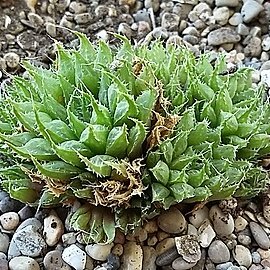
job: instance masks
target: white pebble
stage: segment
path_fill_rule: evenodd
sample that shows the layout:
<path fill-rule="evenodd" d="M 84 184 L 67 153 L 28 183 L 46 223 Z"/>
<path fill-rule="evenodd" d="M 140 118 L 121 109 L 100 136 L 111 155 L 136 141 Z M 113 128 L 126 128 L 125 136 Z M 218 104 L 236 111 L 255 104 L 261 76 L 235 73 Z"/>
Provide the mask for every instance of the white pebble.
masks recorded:
<path fill-rule="evenodd" d="M 72 245 L 64 249 L 63 253 L 62 254 L 62 259 L 69 265 L 73 267 L 77 270 L 84 270 L 86 265 L 87 260 L 87 256 L 85 252 L 78 247 L 77 245 L 73 244 Z"/>
<path fill-rule="evenodd" d="M 16 229 L 19 223 L 19 215 L 15 212 L 8 212 L 6 213 L 5 213 L 0 216 L 0 220 L 2 227 L 6 230 L 12 230 Z"/>
<path fill-rule="evenodd" d="M 39 264 L 33 259 L 29 257 L 23 256 L 18 256 L 20 257 L 16 257 L 10 260 L 9 265 L 9 269 L 12 270 L 40 270 Z"/>
<path fill-rule="evenodd" d="M 101 244 L 90 244 L 85 247 L 85 250 L 88 255 L 95 260 L 101 261 L 105 261 L 109 255 L 113 246 L 113 244 L 99 245 Z"/>
<path fill-rule="evenodd" d="M 252 263 L 252 257 L 250 252 L 248 248 L 247 248 L 242 245 L 236 245 L 233 252 L 233 256 L 237 263 L 241 266 L 249 267 Z"/>

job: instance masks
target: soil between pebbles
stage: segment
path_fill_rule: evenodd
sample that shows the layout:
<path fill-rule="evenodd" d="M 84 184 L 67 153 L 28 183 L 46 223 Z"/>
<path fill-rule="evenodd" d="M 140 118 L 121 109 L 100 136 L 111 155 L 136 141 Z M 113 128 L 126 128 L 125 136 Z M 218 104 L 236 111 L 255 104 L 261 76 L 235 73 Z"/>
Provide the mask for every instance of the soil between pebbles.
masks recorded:
<path fill-rule="evenodd" d="M 270 269 L 270 209 L 269 200 L 263 201 L 268 195 L 256 198 L 252 201 L 223 201 L 209 204 L 189 214 L 190 208 L 174 207 L 157 218 L 150 221 L 130 235 L 125 236 L 119 231 L 112 245 L 83 245 L 80 241 L 80 233 L 69 231 L 67 219 L 68 209 L 58 208 L 51 210 L 44 209 L 36 213 L 36 210 L 10 199 L 6 193 L 0 191 L 0 270 L 27 270 L 93 269 L 100 270 L 153 270 L 157 269 L 168 270 L 172 269 L 217 270 L 253 270 Z M 39 65 L 47 66 L 54 57 L 54 51 L 51 38 L 59 40 L 71 47 L 76 45 L 75 37 L 68 31 L 56 26 L 60 26 L 84 32 L 93 40 L 102 39 L 112 43 L 116 40 L 108 32 L 116 32 L 125 35 L 135 43 L 147 43 L 159 37 L 168 43 L 173 42 L 186 45 L 197 54 L 206 51 L 213 53 L 224 52 L 229 63 L 233 65 L 244 65 L 254 67 L 253 80 L 255 84 L 263 83 L 270 88 L 270 37 L 269 33 L 270 1 L 248 0 L 243 2 L 238 0 L 179 0 L 175 1 L 151 0 L 138 1 L 134 0 L 83 0 L 79 1 L 63 0 L 47 0 L 37 1 L 1 0 L 0 5 L 0 80 L 3 86 L 10 75 L 24 72 L 19 64 L 21 59 L 27 58 Z M 74 207 L 79 207 L 79 201 Z"/>

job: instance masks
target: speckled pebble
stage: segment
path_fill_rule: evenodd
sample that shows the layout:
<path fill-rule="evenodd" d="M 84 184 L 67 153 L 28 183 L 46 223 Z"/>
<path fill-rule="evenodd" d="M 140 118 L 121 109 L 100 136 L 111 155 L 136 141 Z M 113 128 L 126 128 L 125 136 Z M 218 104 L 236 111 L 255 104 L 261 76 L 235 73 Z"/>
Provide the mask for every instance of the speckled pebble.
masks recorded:
<path fill-rule="evenodd" d="M 209 247 L 208 251 L 208 255 L 212 262 L 216 263 L 217 264 L 228 262 L 230 258 L 230 252 L 227 246 L 220 240 L 214 240 Z"/>
<path fill-rule="evenodd" d="M 33 259 L 25 256 L 18 256 L 20 257 L 16 257 L 10 260 L 9 265 L 9 269 L 12 270 L 40 270 L 39 264 Z"/>
<path fill-rule="evenodd" d="M 71 267 L 64 262 L 61 256 L 61 252 L 58 250 L 55 250 L 48 252 L 45 256 L 43 260 L 44 268 L 45 266 L 46 270 L 53 270 L 57 269 L 62 270 L 71 270 Z"/>
<path fill-rule="evenodd" d="M 52 211 L 48 214 L 50 215 L 44 219 L 44 225 L 43 234 L 46 242 L 48 246 L 54 246 L 59 240 L 62 236 L 64 232 L 64 226 L 61 220 L 54 211 Z"/>

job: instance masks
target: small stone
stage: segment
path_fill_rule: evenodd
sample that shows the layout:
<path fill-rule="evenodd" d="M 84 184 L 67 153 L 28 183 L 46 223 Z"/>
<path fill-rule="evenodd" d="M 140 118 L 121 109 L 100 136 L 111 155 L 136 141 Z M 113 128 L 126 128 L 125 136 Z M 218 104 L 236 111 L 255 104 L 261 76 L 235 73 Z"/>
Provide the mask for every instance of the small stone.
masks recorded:
<path fill-rule="evenodd" d="M 64 249 L 62 254 L 62 258 L 67 264 L 71 266 L 77 270 L 84 270 L 87 262 L 87 256 L 85 252 L 76 245 L 74 244 L 72 244 L 72 245 Z"/>
<path fill-rule="evenodd" d="M 78 14 L 83 13 L 87 11 L 87 9 L 86 5 L 80 2 L 76 2 L 74 1 L 70 3 L 69 7 L 69 11 L 74 12 L 76 14 Z"/>
<path fill-rule="evenodd" d="M 19 223 L 19 215 L 17 213 L 13 212 L 8 212 L 3 214 L 0 217 L 0 222 L 3 228 L 3 229 L 8 230 L 15 230 Z"/>
<path fill-rule="evenodd" d="M 172 247 L 163 253 L 158 256 L 156 260 L 156 264 L 159 266 L 163 266 L 171 264 L 175 259 L 179 257 L 179 255 L 175 246 Z"/>
<path fill-rule="evenodd" d="M 63 245 L 67 246 L 73 244 L 77 243 L 76 242 L 76 234 L 73 232 L 69 232 L 71 233 L 66 233 L 62 235 L 62 239 Z"/>
<path fill-rule="evenodd" d="M 263 62 L 265 62 L 269 60 L 270 58 L 269 53 L 264 51 L 261 53 L 260 61 L 261 60 Z M 270 223 L 267 222 L 267 227 L 270 228 Z M 264 218 L 263 219 L 266 221 Z M 261 221 L 260 222 L 262 225 Z"/>
<path fill-rule="evenodd" d="M 213 223 L 215 232 L 220 236 L 227 236 L 231 234 L 234 230 L 234 221 L 232 216 L 228 213 L 223 213 L 220 208 L 216 205 L 215 205 L 213 206 L 212 206 L 209 212 L 209 216 L 211 220 Z"/>
<path fill-rule="evenodd" d="M 104 29 L 102 30 L 101 30 L 96 34 L 97 38 L 102 40 L 106 42 L 109 40 L 109 36 L 108 32 Z"/>
<path fill-rule="evenodd" d="M 133 16 L 135 20 L 135 22 L 145 21 L 146 22 L 150 24 L 151 22 L 149 15 L 149 13 L 145 10 L 138 10 Z"/>
<path fill-rule="evenodd" d="M 119 244 L 116 244 L 112 249 L 112 254 L 114 254 L 119 257 L 122 256 L 123 252 L 123 245 Z"/>
<path fill-rule="evenodd" d="M 194 45 L 198 44 L 199 40 L 198 37 L 191 35 L 185 35 L 183 38 L 183 40 L 193 45 Z"/>
<path fill-rule="evenodd" d="M 3 58 L 4 58 L 5 62 L 6 60 L 6 65 L 10 68 L 14 69 L 14 68 L 18 67 L 20 60 L 20 56 L 17 54 L 13 52 L 8 52 L 10 53 L 6 53 Z"/>
<path fill-rule="evenodd" d="M 222 27 L 220 28 L 215 30 L 209 33 L 208 38 L 207 36 L 208 42 L 208 44 L 211 45 L 215 46 L 220 45 L 226 43 L 235 43 L 239 42 L 241 38 L 233 29 L 226 27 Z"/>
<path fill-rule="evenodd" d="M 55 211 L 51 211 L 49 214 L 49 216 L 44 219 L 44 225 L 43 234 L 46 242 L 48 246 L 54 246 L 59 240 L 64 232 L 64 226 L 62 222 L 58 216 L 57 215 Z"/>
<path fill-rule="evenodd" d="M 185 261 L 193 263 L 196 262 L 198 262 L 201 257 L 201 250 L 196 236 L 186 235 L 182 235 L 184 236 L 176 237 L 175 239 L 176 247 L 178 252 Z"/>
<path fill-rule="evenodd" d="M 264 83 L 269 87 L 270 87 L 270 70 L 262 70 L 261 73 L 261 82 Z"/>
<path fill-rule="evenodd" d="M 153 247 L 145 246 L 143 246 L 143 262 L 142 269 L 147 270 L 156 270 L 156 260 L 157 256 L 156 251 Z"/>
<path fill-rule="evenodd" d="M 229 21 L 229 25 L 230 24 L 234 26 L 236 26 L 243 22 L 241 13 L 235 13 L 230 17 Z"/>
<path fill-rule="evenodd" d="M 214 240 L 209 247 L 208 251 L 208 255 L 212 262 L 216 263 L 217 264 L 228 262 L 230 258 L 230 252 L 227 246 L 220 240 Z"/>
<path fill-rule="evenodd" d="M 143 225 L 143 227 L 147 233 L 154 233 L 158 231 L 158 226 L 156 220 L 151 220 L 147 222 Z"/>
<path fill-rule="evenodd" d="M 256 242 L 259 246 L 261 248 L 266 250 L 270 248 L 270 240 L 268 236 L 261 226 L 257 223 L 253 222 L 250 222 L 249 225 L 251 232 Z"/>
<path fill-rule="evenodd" d="M 166 29 L 162 27 L 155 27 L 157 28 L 153 29 L 152 33 L 151 31 L 153 37 L 156 39 L 160 39 L 162 40 L 167 38 L 168 37 L 168 33 Z"/>
<path fill-rule="evenodd" d="M 0 232 L 0 252 L 6 253 L 8 250 L 10 240 L 9 239 L 8 235 Z"/>
<path fill-rule="evenodd" d="M 237 26 L 236 31 L 237 33 L 242 36 L 247 36 L 249 33 L 249 29 L 245 24 L 241 23 Z"/>
<path fill-rule="evenodd" d="M 200 16 L 202 13 L 206 13 L 205 12 L 210 14 L 212 13 L 212 9 L 210 7 L 207 3 L 201 2 L 202 3 L 198 3 L 193 9 L 193 11 L 198 15 L 196 16 Z"/>
<path fill-rule="evenodd" d="M 262 5 L 256 1 L 254 0 L 249 0 L 245 1 L 242 7 L 241 12 L 243 19 L 244 22 L 247 23 L 248 23 L 258 16 L 260 12 L 264 9 Z"/>
<path fill-rule="evenodd" d="M 159 216 L 158 219 L 158 226 L 164 231 L 168 233 L 181 233 L 186 228 L 187 224 L 187 223 L 184 216 L 182 214 L 176 207 L 173 207 L 169 209 L 171 210 L 166 211 Z"/>
<path fill-rule="evenodd" d="M 244 48 L 244 52 L 246 56 L 256 57 L 260 56 L 261 52 L 261 39 L 258 37 L 250 37 L 247 42 L 248 42 L 247 46 Z"/>
<path fill-rule="evenodd" d="M 177 31 L 180 21 L 180 16 L 179 16 L 176 14 L 166 12 L 166 13 L 163 14 L 161 20 L 161 27 L 169 31 Z"/>
<path fill-rule="evenodd" d="M 33 217 L 35 212 L 34 208 L 31 207 L 27 205 L 23 207 L 18 213 L 20 220 L 24 221 L 25 220 L 32 217 L 32 215 Z"/>
<path fill-rule="evenodd" d="M 153 11 L 156 12 L 159 10 L 160 5 L 160 1 L 158 0 L 145 0 L 144 3 L 145 8 L 150 9 L 148 8 L 153 8 Z"/>
<path fill-rule="evenodd" d="M 237 263 L 241 266 L 249 267 L 251 265 L 252 261 L 251 253 L 250 253 L 249 249 L 245 247 L 242 245 L 237 245 L 234 250 L 233 252 L 233 256 Z"/>
<path fill-rule="evenodd" d="M 20 257 L 16 257 L 10 260 L 9 265 L 9 269 L 12 270 L 40 270 L 39 264 L 33 259 L 25 256 L 18 256 Z"/>
<path fill-rule="evenodd" d="M 15 244 L 17 251 L 24 255 L 24 256 L 37 257 L 39 256 L 46 250 L 47 246 L 44 240 L 40 234 L 39 234 L 34 225 L 29 225 L 24 228 L 18 231 L 18 228 L 17 230 L 13 236 L 11 243 L 9 247 L 8 254 L 9 259 L 14 257 L 13 249 Z"/>
<path fill-rule="evenodd" d="M 209 209 L 205 206 L 203 207 L 198 209 L 192 212 L 191 216 L 189 218 L 189 222 L 197 228 L 199 228 L 201 224 L 202 224 L 204 220 L 208 218 L 209 214 Z"/>
<path fill-rule="evenodd" d="M 124 246 L 124 252 L 122 258 L 122 264 L 121 269 L 123 270 L 127 269 L 132 270 L 138 270 L 142 269 L 143 259 L 143 252 L 141 246 L 136 244 L 136 242 L 127 242 Z"/>
<path fill-rule="evenodd" d="M 188 224 L 187 231 L 187 235 L 193 235 L 197 236 L 198 234 L 197 228 L 191 224 Z"/>
<path fill-rule="evenodd" d="M 232 262 L 228 262 L 220 264 L 219 263 L 216 267 L 216 270 L 227 270 L 228 268 L 233 266 Z"/>
<path fill-rule="evenodd" d="M 158 255 L 159 255 L 165 252 L 175 246 L 175 239 L 173 238 L 165 238 L 167 239 L 163 239 L 160 243 L 157 244 L 156 249 Z"/>
<path fill-rule="evenodd" d="M 262 49 L 265 51 L 269 51 L 270 49 L 270 36 L 265 37 L 262 41 Z"/>
<path fill-rule="evenodd" d="M 262 259 L 270 259 L 270 249 L 266 250 L 259 248 L 258 247 L 257 252 L 260 254 L 261 258 Z"/>
<path fill-rule="evenodd" d="M 8 263 L 6 255 L 4 253 L 0 252 L 0 269 L 3 270 L 9 270 L 8 265 Z"/>
<path fill-rule="evenodd" d="M 194 266 L 195 266 L 197 262 L 189 262 L 185 261 L 182 257 L 180 257 L 176 259 L 172 262 L 172 268 L 175 270 L 186 270 L 190 269 Z"/>
<path fill-rule="evenodd" d="M 242 234 L 239 234 L 238 237 L 238 242 L 241 244 L 245 246 L 249 246 L 250 245 L 252 241 L 250 236 Z"/>
<path fill-rule="evenodd" d="M 252 252 L 251 257 L 252 255 L 252 261 L 253 263 L 258 264 L 261 262 L 261 257 L 259 253 L 260 252 Z"/>
<path fill-rule="evenodd" d="M 119 5 L 127 5 L 131 7 L 132 7 L 136 4 L 136 0 L 119 0 Z"/>
<path fill-rule="evenodd" d="M 28 18 L 31 24 L 31 26 L 34 26 L 32 27 L 37 28 L 43 26 L 44 22 L 44 19 L 43 21 L 42 17 L 35 13 L 31 12 L 29 13 L 28 14 Z"/>
<path fill-rule="evenodd" d="M 120 258 L 114 254 L 110 253 L 107 259 L 107 263 L 106 263 L 102 265 L 106 266 L 106 270 L 116 270 L 120 268 Z M 88 267 L 87 269 L 89 269 Z"/>
<path fill-rule="evenodd" d="M 74 21 L 78 24 L 84 24 L 89 23 L 89 22 L 92 18 L 90 14 L 91 13 L 82 13 L 80 14 L 76 14 L 74 17 Z"/>
<path fill-rule="evenodd" d="M 201 246 L 205 248 L 209 246 L 214 238 L 215 238 L 216 234 L 209 220 L 210 219 L 206 219 L 201 225 L 198 230 L 198 240 Z"/>
<path fill-rule="evenodd" d="M 222 7 L 215 9 L 213 12 L 214 19 L 215 19 L 217 23 L 223 26 L 224 25 L 226 25 L 229 19 L 230 15 L 230 11 L 228 7 Z"/>
<path fill-rule="evenodd" d="M 266 269 L 266 268 L 270 268 L 270 259 L 265 259 L 263 260 L 262 260 L 260 264 Z"/>
<path fill-rule="evenodd" d="M 248 224 L 247 220 L 242 217 L 243 216 L 238 216 L 234 221 L 235 231 L 238 232 L 239 232 L 245 229 Z"/>
<path fill-rule="evenodd" d="M 58 250 L 55 250 L 48 252 L 45 256 L 43 260 L 44 268 L 45 266 L 46 270 L 54 270 L 58 269 L 65 270 L 71 270 L 71 267 L 64 262 L 61 256 L 61 252 Z"/>
<path fill-rule="evenodd" d="M 188 26 L 190 27 L 185 28 L 182 33 L 184 35 L 190 35 L 194 36 L 199 37 L 200 35 L 199 31 L 194 27 L 192 26 Z"/>
<path fill-rule="evenodd" d="M 231 7 L 235 7 L 239 6 L 239 0 L 216 0 L 215 3 L 215 4 L 217 7 L 224 6 Z"/>
<path fill-rule="evenodd" d="M 114 244 L 108 244 L 104 245 L 96 244 L 90 244 L 85 247 L 85 250 L 88 255 L 95 260 L 102 261 L 106 261 L 109 255 Z"/>
<path fill-rule="evenodd" d="M 133 34 L 133 32 L 130 26 L 126 23 L 120 23 L 118 27 L 118 30 L 117 30 L 119 34 L 125 35 L 127 38 L 131 38 L 131 37 Z"/>

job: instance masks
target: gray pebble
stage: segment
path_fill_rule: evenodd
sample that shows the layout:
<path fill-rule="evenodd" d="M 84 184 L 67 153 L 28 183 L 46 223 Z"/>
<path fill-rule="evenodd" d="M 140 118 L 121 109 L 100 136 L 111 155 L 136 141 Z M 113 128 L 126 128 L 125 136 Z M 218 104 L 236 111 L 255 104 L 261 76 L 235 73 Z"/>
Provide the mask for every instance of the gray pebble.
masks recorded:
<path fill-rule="evenodd" d="M 239 236 L 238 234 L 238 242 L 243 245 L 245 246 L 249 246 L 250 245 L 252 241 L 250 236 L 244 234 L 240 234 Z"/>
<path fill-rule="evenodd" d="M 241 13 L 235 13 L 230 17 L 229 22 L 231 25 L 236 26 L 243 22 Z"/>
<path fill-rule="evenodd" d="M 172 268 L 176 270 L 186 270 L 190 269 L 194 266 L 195 266 L 197 262 L 189 262 L 185 261 L 182 257 L 179 257 L 173 261 L 172 264 Z"/>
<path fill-rule="evenodd" d="M 44 23 L 44 19 L 43 21 L 42 17 L 35 13 L 31 12 L 29 13 L 28 14 L 28 18 L 32 26 L 32 27 L 37 28 L 43 25 Z"/>
<path fill-rule="evenodd" d="M 230 267 L 234 265 L 233 264 L 232 262 L 228 262 L 226 263 L 219 264 L 216 266 L 216 270 L 226 270 Z"/>
<path fill-rule="evenodd" d="M 3 57 L 6 62 L 6 63 L 8 67 L 13 69 L 18 67 L 20 60 L 20 56 L 17 54 L 13 52 L 10 52 L 6 54 L 5 53 L 4 57 Z"/>
<path fill-rule="evenodd" d="M 252 234 L 259 247 L 261 247 L 263 249 L 269 249 L 270 247 L 270 240 L 268 236 L 261 226 L 257 223 L 253 222 L 250 222 L 249 226 Z"/>
<path fill-rule="evenodd" d="M 0 269 L 3 270 L 8 270 L 8 263 L 6 255 L 4 253 L 0 252 Z"/>
<path fill-rule="evenodd" d="M 226 27 L 222 27 L 220 28 L 215 30 L 209 33 L 208 37 L 207 37 L 209 46 L 210 45 L 214 45 L 215 46 L 220 45 L 226 43 L 235 43 L 239 42 L 241 38 L 233 29 Z"/>
<path fill-rule="evenodd" d="M 74 1 L 70 3 L 69 8 L 70 11 L 76 13 L 74 14 L 78 14 L 83 13 L 87 11 L 87 9 L 86 5 L 80 2 L 76 2 Z"/>
<path fill-rule="evenodd" d="M 252 258 L 251 255 L 250 250 L 242 245 L 237 245 L 233 251 L 233 256 L 236 262 L 241 266 L 249 267 L 250 266 L 252 262 Z"/>
<path fill-rule="evenodd" d="M 208 251 L 208 255 L 211 260 L 215 263 L 219 264 L 220 263 L 224 263 L 229 261 L 230 257 L 230 252 L 227 246 L 220 240 L 214 240 L 209 247 Z"/>
<path fill-rule="evenodd" d="M 252 262 L 256 264 L 259 264 L 261 261 L 261 257 L 259 253 L 260 252 L 252 252 L 251 254 L 252 258 Z"/>
<path fill-rule="evenodd" d="M 260 12 L 264 9 L 262 5 L 256 1 L 254 0 L 248 0 L 246 1 L 245 1 L 242 7 L 241 12 L 243 19 L 244 22 L 248 23 L 258 16 Z"/>
<path fill-rule="evenodd" d="M 237 266 L 231 266 L 226 270 L 241 270 L 241 268 Z"/>
<path fill-rule="evenodd" d="M 111 270 L 115 270 L 119 269 L 120 265 L 120 258 L 114 254 L 110 253 L 112 254 L 108 254 L 110 255 L 108 256 L 106 266 L 108 267 L 105 269 Z M 151 267 L 149 270 L 152 270 Z M 149 269 L 145 268 L 147 270 Z"/>
<path fill-rule="evenodd" d="M 175 259 L 179 257 L 179 255 L 177 251 L 176 247 L 174 247 L 170 249 L 158 256 L 156 260 L 156 264 L 159 266 L 163 266 L 171 264 Z"/>
<path fill-rule="evenodd" d="M 244 52 L 246 56 L 256 57 L 260 56 L 262 50 L 261 45 L 261 39 L 258 37 L 247 37 L 247 39 L 243 41 L 243 45 L 244 43 L 248 43 L 244 49 Z"/>
<path fill-rule="evenodd" d="M 180 16 L 179 16 L 176 14 L 166 12 L 166 13 L 163 14 L 161 20 L 161 27 L 162 27 L 169 31 L 177 31 L 180 21 Z"/>
<path fill-rule="evenodd" d="M 89 23 L 92 18 L 90 14 L 91 13 L 83 13 L 79 14 L 76 14 L 74 17 L 75 22 L 78 24 L 84 24 Z"/>
<path fill-rule="evenodd" d="M 0 252 L 6 253 L 8 250 L 10 240 L 9 239 L 8 235 L 0 232 Z"/>
<path fill-rule="evenodd" d="M 43 260 L 44 268 L 45 266 L 46 270 L 53 270 L 58 269 L 65 270 L 69 270 L 72 268 L 69 266 L 62 260 L 61 253 L 59 250 L 54 250 L 47 253 Z"/>
<path fill-rule="evenodd" d="M 25 256 L 18 256 L 20 257 L 16 257 L 10 260 L 9 265 L 9 269 L 12 270 L 40 270 L 39 264 L 33 259 Z"/>
<path fill-rule="evenodd" d="M 2 213 L 11 212 L 9 211 L 14 211 L 16 212 L 20 210 L 23 206 L 24 205 L 20 202 L 13 199 L 9 197 L 5 197 L 1 200 L 0 201 L 0 210 Z"/>
<path fill-rule="evenodd" d="M 41 255 L 46 249 L 46 244 L 44 240 L 40 234 L 37 231 L 34 226 L 30 225 L 21 230 L 17 231 L 14 235 L 11 241 L 10 248 L 9 246 L 8 255 L 9 259 L 13 257 L 17 252 L 18 251 L 23 255 L 33 257 L 37 257 Z M 14 249 L 14 243 L 17 249 L 16 251 L 12 250 Z"/>
<path fill-rule="evenodd" d="M 152 33 L 151 31 L 153 37 L 156 39 L 166 39 L 168 37 L 168 33 L 166 29 L 162 27 L 155 27 L 157 28 L 153 29 Z"/>
<path fill-rule="evenodd" d="M 249 268 L 249 270 L 263 270 L 264 269 L 263 266 L 255 264 L 252 264 Z"/>
<path fill-rule="evenodd" d="M 243 36 L 247 36 L 248 35 L 250 30 L 249 31 L 249 26 L 248 28 L 245 24 L 241 23 L 236 27 L 236 31 L 239 35 Z"/>
<path fill-rule="evenodd" d="M 145 0 L 144 3 L 145 8 L 153 8 L 153 11 L 156 12 L 159 10 L 160 5 L 160 1 L 158 0 Z"/>
<path fill-rule="evenodd" d="M 149 15 L 149 13 L 145 10 L 138 10 L 140 11 L 136 11 L 138 12 L 133 15 L 133 16 L 136 22 L 143 21 L 148 22 L 150 25 L 151 21 Z"/>
<path fill-rule="evenodd" d="M 220 6 L 235 7 L 239 6 L 239 0 L 216 0 L 215 2 L 216 6 L 220 7 Z"/>
<path fill-rule="evenodd" d="M 194 45 L 198 44 L 199 40 L 198 37 L 197 37 L 193 35 L 185 35 L 183 38 L 183 40 L 193 45 Z"/>

